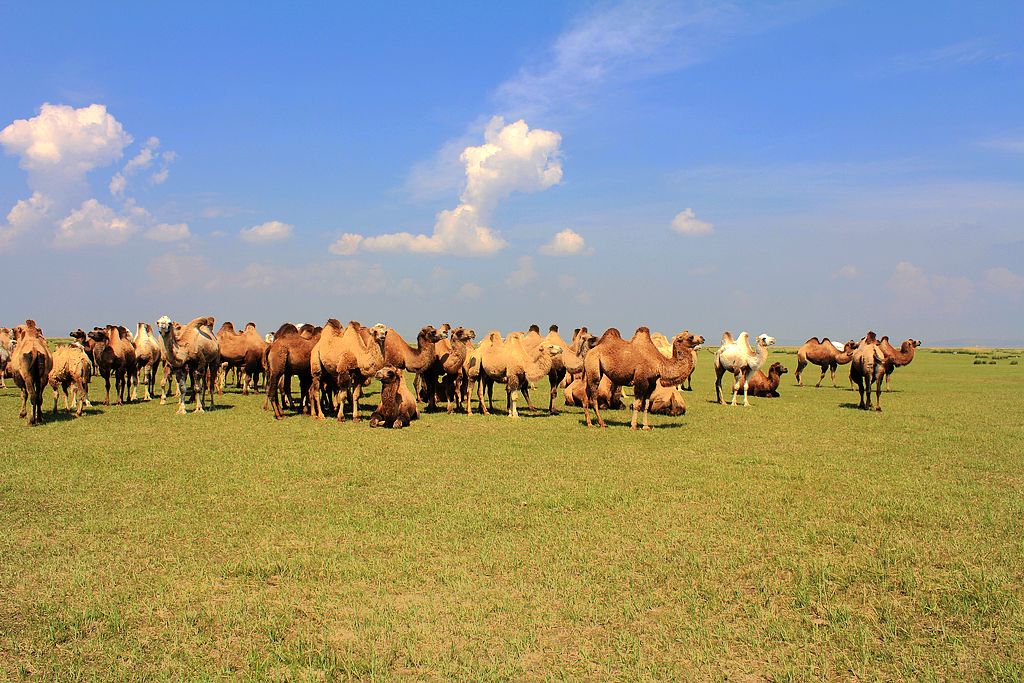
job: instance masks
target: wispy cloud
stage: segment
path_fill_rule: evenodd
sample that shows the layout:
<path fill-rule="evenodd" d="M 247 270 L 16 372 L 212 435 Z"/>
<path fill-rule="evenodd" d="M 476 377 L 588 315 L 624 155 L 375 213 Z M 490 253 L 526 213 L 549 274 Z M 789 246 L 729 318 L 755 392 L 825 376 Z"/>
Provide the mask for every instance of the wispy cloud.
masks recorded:
<path fill-rule="evenodd" d="M 1006 152 L 1024 154 L 1024 136 L 1019 136 L 1015 137 L 1004 137 L 982 141 L 981 146 Z"/>
<path fill-rule="evenodd" d="M 941 68 L 977 66 L 976 65 L 1008 62 L 1016 57 L 1016 53 L 1010 50 L 998 48 L 979 40 L 967 40 L 937 48 L 898 56 L 893 59 L 893 67 L 896 72 L 901 73 Z"/>

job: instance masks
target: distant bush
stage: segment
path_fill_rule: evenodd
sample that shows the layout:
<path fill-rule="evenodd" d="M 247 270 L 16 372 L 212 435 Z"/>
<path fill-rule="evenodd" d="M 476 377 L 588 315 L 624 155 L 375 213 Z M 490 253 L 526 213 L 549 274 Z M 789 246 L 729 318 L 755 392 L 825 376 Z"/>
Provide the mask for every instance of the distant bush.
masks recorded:
<path fill-rule="evenodd" d="M 979 359 L 975 359 L 973 362 L 974 365 L 985 365 L 986 361 Z"/>
<path fill-rule="evenodd" d="M 995 365 L 998 363 L 994 360 L 991 360 L 987 363 L 990 365 Z"/>
<path fill-rule="evenodd" d="M 1010 365 L 1018 365 L 1018 360 L 1011 360 L 1009 364 Z"/>

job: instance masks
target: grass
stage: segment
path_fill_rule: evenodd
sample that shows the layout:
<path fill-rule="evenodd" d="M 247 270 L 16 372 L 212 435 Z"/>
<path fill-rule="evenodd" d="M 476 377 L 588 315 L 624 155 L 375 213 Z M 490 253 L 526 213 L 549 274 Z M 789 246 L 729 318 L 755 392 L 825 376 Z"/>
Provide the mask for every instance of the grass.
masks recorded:
<path fill-rule="evenodd" d="M 880 415 L 850 408 L 857 396 L 846 389 L 793 387 L 793 374 L 784 375 L 780 399 L 754 399 L 750 410 L 714 405 L 710 356 L 702 354 L 685 418 L 653 418 L 655 432 L 630 433 L 625 412 L 608 411 L 612 428 L 587 431 L 576 408 L 554 418 L 427 415 L 408 430 L 387 431 L 294 417 L 276 423 L 260 409 L 261 399 L 230 393 L 207 415 L 174 416 L 174 405 L 140 404 L 94 409 L 78 420 L 63 416 L 31 430 L 15 417 L 20 403 L 13 388 L 0 393 L 0 679 L 360 679 L 1021 680 L 1024 676 L 1024 370 L 1006 364 L 974 366 L 972 354 L 938 354 L 921 350 L 912 365 L 897 371 Z"/>

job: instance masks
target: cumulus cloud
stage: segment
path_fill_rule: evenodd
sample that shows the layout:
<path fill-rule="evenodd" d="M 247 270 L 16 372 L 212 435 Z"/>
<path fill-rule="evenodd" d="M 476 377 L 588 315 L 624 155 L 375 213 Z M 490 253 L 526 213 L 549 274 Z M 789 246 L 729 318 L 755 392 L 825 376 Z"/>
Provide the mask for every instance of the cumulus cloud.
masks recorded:
<path fill-rule="evenodd" d="M 832 276 L 839 279 L 855 279 L 859 274 L 859 270 L 853 265 L 847 264 L 838 269 Z"/>
<path fill-rule="evenodd" d="M 713 224 L 697 219 L 692 208 L 686 208 L 675 216 L 672 222 L 672 228 L 681 234 L 689 236 L 700 236 L 712 234 L 714 230 Z"/>
<path fill-rule="evenodd" d="M 517 267 L 506 279 L 506 284 L 515 288 L 521 288 L 533 281 L 538 277 L 538 273 L 535 268 L 533 258 L 529 256 L 522 256 L 517 261 Z"/>
<path fill-rule="evenodd" d="M 177 241 L 189 238 L 191 235 L 188 225 L 184 223 L 172 224 L 163 223 L 154 226 L 145 232 L 145 237 L 151 240 L 165 242 Z"/>
<path fill-rule="evenodd" d="M 553 237 L 551 241 L 541 246 L 539 251 L 542 254 L 550 256 L 562 256 L 575 255 L 583 253 L 586 247 L 584 238 L 573 230 L 566 229 L 559 232 Z"/>
<path fill-rule="evenodd" d="M 136 175 L 153 170 L 149 180 L 153 184 L 161 184 L 166 180 L 169 174 L 169 165 L 176 157 L 175 152 L 169 151 L 161 153 L 157 151 L 161 144 L 159 138 L 152 136 L 147 139 L 142 148 L 134 157 L 127 162 L 121 170 L 113 176 L 109 184 L 109 189 L 112 195 L 116 197 L 123 196 L 127 188 L 129 178 Z"/>
<path fill-rule="evenodd" d="M 286 239 L 290 237 L 293 230 L 293 226 L 279 221 L 269 221 L 264 223 L 240 230 L 240 236 L 244 241 L 255 244 L 273 242 Z"/>
<path fill-rule="evenodd" d="M 974 285 L 968 278 L 960 276 L 929 275 L 924 269 L 906 261 L 901 261 L 896 266 L 886 285 L 892 294 L 892 300 L 898 309 L 911 310 L 919 310 L 924 307 L 952 313 L 961 311 L 970 301 L 975 289 Z"/>
<path fill-rule="evenodd" d="M 329 248 L 333 254 L 350 255 L 360 250 L 373 251 L 405 251 L 415 253 L 478 256 L 492 254 L 506 247 L 507 243 L 497 231 L 487 225 L 491 214 L 500 202 L 514 192 L 530 193 L 543 190 L 562 182 L 562 168 L 560 154 L 561 136 L 556 132 L 539 129 L 531 130 L 523 119 L 507 125 L 502 117 L 493 117 L 484 131 L 484 145 L 465 147 L 460 157 L 464 170 L 465 182 L 458 207 L 437 213 L 432 235 L 401 232 L 373 236 L 345 233 Z"/>
<path fill-rule="evenodd" d="M 119 213 L 110 207 L 100 203 L 95 199 L 89 199 L 60 222 L 53 244 L 60 248 L 69 248 L 90 245 L 116 245 L 124 242 L 139 230 L 139 224 L 149 219 L 147 211 L 131 205 L 126 213 Z"/>

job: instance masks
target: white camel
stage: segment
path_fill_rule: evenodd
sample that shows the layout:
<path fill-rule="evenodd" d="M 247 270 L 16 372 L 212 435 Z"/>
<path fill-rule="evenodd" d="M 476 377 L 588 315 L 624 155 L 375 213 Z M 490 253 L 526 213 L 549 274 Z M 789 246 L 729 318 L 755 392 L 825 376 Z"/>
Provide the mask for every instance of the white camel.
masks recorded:
<path fill-rule="evenodd" d="M 715 355 L 714 363 L 716 374 L 716 398 L 721 405 L 725 403 L 721 387 L 722 377 L 727 370 L 734 374 L 733 393 L 731 405 L 736 406 L 737 395 L 741 383 L 744 391 L 744 406 L 749 406 L 747 395 L 749 379 L 765 364 L 768 354 L 768 347 L 775 344 L 776 339 L 763 333 L 757 337 L 757 350 L 752 349 L 749 344 L 749 335 L 744 330 L 735 341 L 728 331 L 723 334 L 722 342 Z"/>

